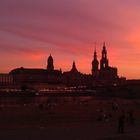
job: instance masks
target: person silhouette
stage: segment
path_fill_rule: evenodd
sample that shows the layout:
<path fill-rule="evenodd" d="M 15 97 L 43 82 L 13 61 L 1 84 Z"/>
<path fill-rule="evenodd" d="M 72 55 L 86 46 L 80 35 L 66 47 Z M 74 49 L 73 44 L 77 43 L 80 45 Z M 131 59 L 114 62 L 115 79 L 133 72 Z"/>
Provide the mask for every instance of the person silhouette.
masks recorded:
<path fill-rule="evenodd" d="M 120 133 L 124 133 L 124 129 L 125 117 L 124 113 L 122 113 L 119 118 L 118 121 L 118 132 Z"/>

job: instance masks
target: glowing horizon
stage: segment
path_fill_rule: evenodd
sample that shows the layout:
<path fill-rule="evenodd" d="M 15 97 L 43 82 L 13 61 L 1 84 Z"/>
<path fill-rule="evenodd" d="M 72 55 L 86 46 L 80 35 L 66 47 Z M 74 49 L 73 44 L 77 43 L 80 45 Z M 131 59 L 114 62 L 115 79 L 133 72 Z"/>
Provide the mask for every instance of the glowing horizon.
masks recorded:
<path fill-rule="evenodd" d="M 56 69 L 62 68 L 63 71 L 70 71 L 73 60 L 76 60 L 76 65 L 79 71 L 83 73 L 91 73 L 91 63 L 93 58 L 94 48 L 95 47 L 94 42 L 97 42 L 97 50 L 98 60 L 100 61 L 101 56 L 102 44 L 105 40 L 108 53 L 109 65 L 118 68 L 118 75 L 126 77 L 128 79 L 140 79 L 140 36 L 139 38 L 140 30 L 139 28 L 140 24 L 140 1 L 136 0 L 130 1 L 132 0 L 109 0 L 105 1 L 101 0 L 76 0 L 78 1 L 70 0 L 53 0 L 49 1 L 43 0 L 26 0 L 22 1 L 16 0 L 1 0 L 0 5 L 0 73 L 6 73 L 13 69 L 18 67 L 41 68 L 46 68 L 48 55 L 51 53 L 54 59 L 54 64 Z"/>

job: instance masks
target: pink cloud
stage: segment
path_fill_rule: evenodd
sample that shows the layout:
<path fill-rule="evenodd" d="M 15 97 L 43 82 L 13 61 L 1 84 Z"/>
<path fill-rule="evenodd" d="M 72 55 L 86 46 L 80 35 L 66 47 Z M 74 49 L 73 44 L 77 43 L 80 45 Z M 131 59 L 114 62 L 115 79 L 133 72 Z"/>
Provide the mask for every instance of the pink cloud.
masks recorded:
<path fill-rule="evenodd" d="M 110 65 L 118 67 L 120 75 L 124 75 L 130 78 L 140 78 L 140 70 L 139 61 L 140 57 L 139 48 L 140 44 L 139 39 L 139 34 L 140 14 L 139 6 L 140 2 L 137 0 L 123 0 L 125 1 L 117 0 L 109 0 L 105 1 L 101 0 L 58 0 L 53 0 L 49 1 L 43 0 L 26 0 L 22 1 L 16 0 L 1 0 L 0 5 L 0 53 L 1 57 L 0 62 L 1 72 L 8 71 L 12 68 L 20 66 L 39 67 L 46 67 L 47 56 L 51 53 L 54 56 L 56 69 L 61 67 L 65 70 L 70 70 L 72 61 L 76 60 L 78 69 L 82 72 L 90 73 L 94 47 L 94 42 L 97 42 L 98 57 L 101 58 L 102 42 L 106 41 L 107 43 L 108 54 Z"/>

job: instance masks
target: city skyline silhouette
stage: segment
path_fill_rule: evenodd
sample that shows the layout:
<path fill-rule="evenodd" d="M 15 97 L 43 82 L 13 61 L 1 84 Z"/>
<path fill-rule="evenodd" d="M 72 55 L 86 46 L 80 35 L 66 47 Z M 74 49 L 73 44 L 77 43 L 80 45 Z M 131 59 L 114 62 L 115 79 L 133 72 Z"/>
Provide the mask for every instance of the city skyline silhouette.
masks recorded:
<path fill-rule="evenodd" d="M 53 140 L 57 139 L 64 140 L 140 140 L 140 0 L 0 0 L 0 140 Z"/>
<path fill-rule="evenodd" d="M 58 61 L 55 59 L 54 61 L 55 67 L 56 69 L 60 69 L 63 71 L 61 72 L 69 71 L 71 67 L 73 61 L 74 63 L 75 61 L 78 71 L 84 74 L 92 74 L 92 61 L 90 61 L 88 65 L 89 67 L 88 66 L 88 71 L 84 71 L 84 69 L 82 70 L 80 66 L 79 68 L 79 64 L 81 64 L 83 67 L 82 59 L 81 61 L 77 59 L 74 59 L 70 60 L 69 65 L 68 63 L 69 67 L 65 68 L 66 67 L 61 67 L 64 66 L 63 63 L 65 61 L 61 61 L 60 64 L 56 62 Z M 89 55 L 93 54 L 92 55 L 92 58 L 90 59 L 94 58 L 95 52 L 96 52 L 97 61 L 98 59 L 101 64 L 100 60 L 102 59 L 102 55 L 101 50 L 99 53 L 99 48 L 101 49 L 102 47 L 98 47 L 96 43 L 95 44 L 92 50 L 94 51 Z M 40 69 L 45 69 L 45 66 L 41 65 L 43 66 L 29 66 L 27 65 L 26 67 L 26 64 L 20 64 L 19 62 L 19 66 L 16 66 L 15 64 L 15 68 L 17 68 L 21 68 L 19 67 L 33 69 L 35 68 Z M 14 67 L 12 68 L 11 66 L 11 69 L 10 69 L 7 71 L 2 72 L 5 73 L 5 74 L 10 72 Z M 54 53 L 47 53 L 49 54 L 48 56 L 50 56 L 54 58 L 57 58 L 53 55 L 52 54 Z M 110 58 L 109 63 L 112 64 L 110 65 L 114 67 L 113 62 Z M 124 77 L 126 76 L 120 74 L 120 71 L 118 71 L 118 72 L 120 76 L 120 77 Z M 102 46 L 105 46 L 106 48 L 106 42 L 104 42 L 103 41 Z M 125 77 L 128 79 L 136 79 L 134 78 L 133 78 Z M 108 54 L 111 55 L 112 52 L 109 52 L 108 50 Z M 100 68 L 103 66 L 99 65 L 99 69 Z M 107 49 L 111 47 L 109 46 L 107 46 Z M 46 58 L 47 61 L 47 57 L 45 54 Z M 43 60 L 44 60 L 43 56 L 42 59 Z M 135 78 L 137 79 L 139 79 L 139 78 Z M 64 57 L 63 60 L 65 59 Z M 53 65 L 52 67 L 54 67 Z M 116 65 L 115 67 L 117 67 Z M 2 73 L 1 71 L 0 73 Z M 41 60 L 41 57 L 40 58 Z M 62 63 L 62 66 L 61 65 Z"/>

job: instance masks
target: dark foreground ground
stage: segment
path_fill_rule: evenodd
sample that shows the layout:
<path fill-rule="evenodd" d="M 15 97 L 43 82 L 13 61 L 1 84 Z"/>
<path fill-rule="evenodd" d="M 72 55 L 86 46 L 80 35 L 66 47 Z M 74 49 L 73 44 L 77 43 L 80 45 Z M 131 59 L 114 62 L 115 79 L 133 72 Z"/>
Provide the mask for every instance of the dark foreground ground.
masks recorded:
<path fill-rule="evenodd" d="M 26 100 L 18 102 L 12 102 L 13 99 L 1 101 L 0 110 L 0 140 L 57 140 L 116 140 L 140 140 L 140 101 L 138 100 L 111 99 L 98 99 L 86 97 L 87 98 L 73 98 L 45 99 L 38 100 L 30 102 Z M 118 118 L 123 111 L 126 117 L 125 122 L 125 134 L 119 134 L 117 130 L 118 126 Z M 134 111 L 135 123 L 134 125 L 130 125 L 127 119 L 127 115 L 129 111 Z M 99 119 L 101 115 L 106 116 L 110 113 L 112 117 L 108 119 L 102 118 L 102 120 Z M 117 105 L 117 110 L 112 110 L 112 103 Z"/>
<path fill-rule="evenodd" d="M 41 125 L 39 126 L 21 127 L 5 128 L 0 130 L 0 139 L 7 140 L 12 140 L 10 139 L 17 140 L 57 140 L 55 139 L 60 140 L 139 140 L 140 138 L 140 127 L 138 126 L 137 126 L 134 128 L 129 127 L 124 134 L 118 134 L 114 125 L 99 124 L 91 123 L 83 123 L 79 122 L 81 123 L 61 124 L 53 126 L 45 126 Z"/>

